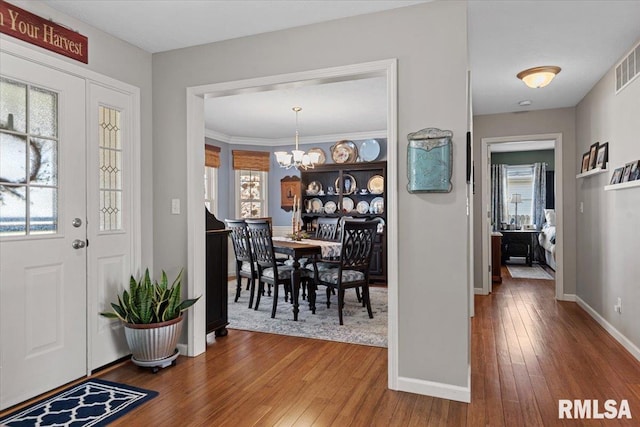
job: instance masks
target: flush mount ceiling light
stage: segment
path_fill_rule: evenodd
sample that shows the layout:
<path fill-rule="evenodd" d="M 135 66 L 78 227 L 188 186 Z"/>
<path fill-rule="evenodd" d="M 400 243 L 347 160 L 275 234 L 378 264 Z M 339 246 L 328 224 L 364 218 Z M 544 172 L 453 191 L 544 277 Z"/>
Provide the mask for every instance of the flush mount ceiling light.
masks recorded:
<path fill-rule="evenodd" d="M 531 100 L 523 100 L 519 102 L 518 101 L 518 105 L 523 106 L 529 106 L 533 103 L 532 102 Z"/>
<path fill-rule="evenodd" d="M 525 70 L 517 74 L 517 78 L 521 79 L 529 88 L 541 88 L 547 86 L 561 70 L 561 68 L 556 66 L 543 66 L 539 67 L 536 67 Z"/>

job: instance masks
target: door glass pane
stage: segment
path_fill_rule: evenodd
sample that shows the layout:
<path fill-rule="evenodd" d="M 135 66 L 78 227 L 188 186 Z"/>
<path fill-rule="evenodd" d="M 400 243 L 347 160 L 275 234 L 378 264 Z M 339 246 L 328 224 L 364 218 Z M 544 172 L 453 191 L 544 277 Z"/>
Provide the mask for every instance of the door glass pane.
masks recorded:
<path fill-rule="evenodd" d="M 47 90 L 34 87 L 31 87 L 29 101 L 29 125 L 31 134 L 48 137 L 57 137 L 57 94 Z"/>
<path fill-rule="evenodd" d="M 18 186 L 0 185 L 0 236 L 6 236 L 25 235 L 26 225 L 26 186 Z"/>
<path fill-rule="evenodd" d="M 29 230 L 30 234 L 51 234 L 56 232 L 57 228 L 57 189 L 49 187 L 39 187 L 31 186 L 29 189 Z"/>
<path fill-rule="evenodd" d="M 12 183 L 17 184 L 17 183 L 26 184 L 27 180 L 26 178 L 27 172 L 26 164 L 27 148 L 27 137 L 4 133 L 0 133 L 0 182 Z"/>
<path fill-rule="evenodd" d="M 39 234 L 51 234 L 57 232 L 58 212 L 58 151 L 57 131 L 58 123 L 58 95 L 50 91 L 16 82 L 0 77 L 0 236 Z M 32 138 L 33 133 L 47 138 Z"/>
<path fill-rule="evenodd" d="M 0 129 L 25 133 L 26 131 L 26 100 L 27 86 L 23 84 L 4 78 L 0 78 Z"/>
<path fill-rule="evenodd" d="M 30 183 L 40 185 L 55 186 L 57 183 L 57 142 L 53 140 L 37 139 L 33 139 L 30 145 L 30 165 L 31 163 L 30 174 L 31 176 Z"/>
<path fill-rule="evenodd" d="M 122 210 L 121 204 L 122 200 L 122 193 L 118 191 L 109 191 L 101 190 L 100 195 L 100 210 L 99 214 L 101 231 L 120 230 L 122 226 L 121 222 L 122 218 L 121 214 Z"/>
<path fill-rule="evenodd" d="M 122 191 L 123 187 L 122 178 L 122 154 L 120 120 L 121 112 L 111 108 L 100 106 L 98 111 L 99 153 L 99 181 L 100 201 L 99 214 L 101 231 L 113 231 L 122 229 Z"/>

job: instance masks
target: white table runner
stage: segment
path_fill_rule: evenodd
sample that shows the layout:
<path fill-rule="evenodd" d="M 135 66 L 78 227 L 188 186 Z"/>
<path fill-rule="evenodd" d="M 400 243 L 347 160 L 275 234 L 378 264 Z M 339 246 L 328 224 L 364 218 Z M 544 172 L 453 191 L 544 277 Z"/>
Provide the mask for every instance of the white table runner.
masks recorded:
<path fill-rule="evenodd" d="M 323 258 L 336 258 L 340 256 L 341 244 L 340 242 L 332 241 L 321 240 L 311 239 L 304 239 L 300 241 L 295 241 L 297 243 L 312 245 L 316 245 L 321 247 L 321 254 Z M 285 241 L 294 241 L 290 239 L 291 238 L 280 236 L 274 236 L 272 240 Z"/>

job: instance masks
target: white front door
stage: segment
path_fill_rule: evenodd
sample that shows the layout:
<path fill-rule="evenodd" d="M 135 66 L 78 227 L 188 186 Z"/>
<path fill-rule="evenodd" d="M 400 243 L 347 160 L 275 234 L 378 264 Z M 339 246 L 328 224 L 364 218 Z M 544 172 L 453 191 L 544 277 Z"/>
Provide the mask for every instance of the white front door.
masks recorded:
<path fill-rule="evenodd" d="M 86 212 L 85 153 L 85 80 L 7 54 L 1 53 L 0 61 L 0 222 L 0 410 L 87 374 Z"/>

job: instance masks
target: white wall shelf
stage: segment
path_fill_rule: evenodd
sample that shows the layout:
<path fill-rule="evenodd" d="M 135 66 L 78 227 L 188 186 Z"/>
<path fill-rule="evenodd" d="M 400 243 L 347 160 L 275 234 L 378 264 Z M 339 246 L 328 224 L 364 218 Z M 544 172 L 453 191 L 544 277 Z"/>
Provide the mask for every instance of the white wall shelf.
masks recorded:
<path fill-rule="evenodd" d="M 608 171 L 608 167 L 604 167 L 606 168 L 599 168 L 593 169 L 583 173 L 577 174 L 576 177 L 578 179 L 600 174 Z"/>
<path fill-rule="evenodd" d="M 634 181 L 627 182 L 616 184 L 608 185 L 604 187 L 605 192 L 606 191 L 619 190 L 631 188 L 636 187 L 640 187 L 640 180 L 636 180 Z"/>

